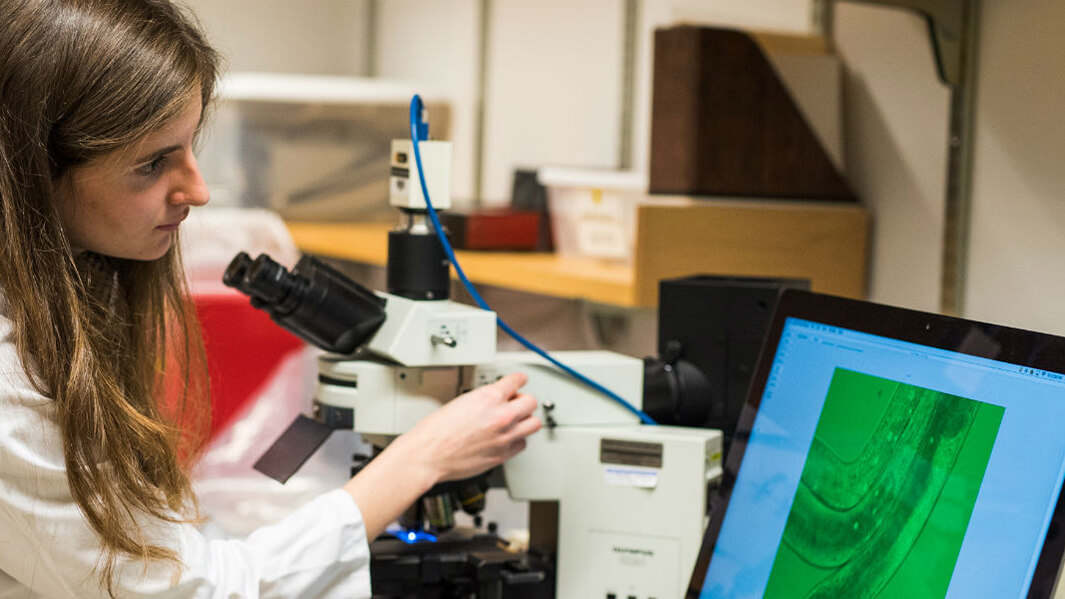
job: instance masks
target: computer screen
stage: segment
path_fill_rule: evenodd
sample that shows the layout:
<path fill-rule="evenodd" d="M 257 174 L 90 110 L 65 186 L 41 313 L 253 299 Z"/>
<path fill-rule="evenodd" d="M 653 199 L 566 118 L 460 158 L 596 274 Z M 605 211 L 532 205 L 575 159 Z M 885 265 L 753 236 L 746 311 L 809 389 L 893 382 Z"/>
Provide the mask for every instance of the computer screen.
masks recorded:
<path fill-rule="evenodd" d="M 1028 594 L 1065 475 L 1065 376 L 1058 372 L 982 356 L 1002 352 L 994 329 L 970 327 L 965 335 L 953 335 L 954 345 L 982 348 L 970 353 L 915 342 L 792 315 L 783 315 L 763 361 L 754 418 L 739 427 L 746 441 L 735 479 L 729 485 L 726 509 L 712 525 L 697 568 L 703 568 L 698 597 L 721 599 L 756 597 L 1022 597 Z M 957 330 L 965 321 L 950 320 Z"/>

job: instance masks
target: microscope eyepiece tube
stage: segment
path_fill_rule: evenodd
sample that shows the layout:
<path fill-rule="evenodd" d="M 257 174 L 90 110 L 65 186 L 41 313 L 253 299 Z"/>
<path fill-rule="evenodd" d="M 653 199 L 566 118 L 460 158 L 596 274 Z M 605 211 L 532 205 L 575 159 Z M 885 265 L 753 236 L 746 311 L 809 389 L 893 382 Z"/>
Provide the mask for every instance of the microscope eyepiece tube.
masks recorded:
<path fill-rule="evenodd" d="M 290 272 L 264 253 L 252 261 L 246 253 L 240 253 L 234 258 L 223 277 L 223 282 L 251 297 L 252 305 L 268 312 L 275 322 L 301 338 L 327 351 L 348 355 L 369 340 L 385 320 L 384 306 L 386 301 L 324 263 L 310 256 L 304 256 Z"/>
<path fill-rule="evenodd" d="M 241 252 L 233 258 L 223 274 L 223 283 L 228 286 L 235 288 L 248 295 L 248 291 L 244 287 L 244 279 L 246 274 L 252 263 L 252 260 L 246 252 Z"/>
<path fill-rule="evenodd" d="M 281 265 L 265 254 L 261 254 L 248 268 L 244 276 L 248 293 L 269 303 L 280 304 L 298 287 L 297 277 L 291 274 Z"/>

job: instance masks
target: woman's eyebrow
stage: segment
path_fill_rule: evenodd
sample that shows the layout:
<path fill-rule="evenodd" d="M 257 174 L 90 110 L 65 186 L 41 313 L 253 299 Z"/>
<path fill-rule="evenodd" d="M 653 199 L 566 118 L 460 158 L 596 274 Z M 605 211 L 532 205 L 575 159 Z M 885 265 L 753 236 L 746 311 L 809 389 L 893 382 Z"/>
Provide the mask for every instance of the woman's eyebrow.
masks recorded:
<path fill-rule="evenodd" d="M 135 160 L 135 164 L 140 164 L 152 161 L 174 151 L 182 149 L 183 145 L 173 145 L 162 148 Z"/>

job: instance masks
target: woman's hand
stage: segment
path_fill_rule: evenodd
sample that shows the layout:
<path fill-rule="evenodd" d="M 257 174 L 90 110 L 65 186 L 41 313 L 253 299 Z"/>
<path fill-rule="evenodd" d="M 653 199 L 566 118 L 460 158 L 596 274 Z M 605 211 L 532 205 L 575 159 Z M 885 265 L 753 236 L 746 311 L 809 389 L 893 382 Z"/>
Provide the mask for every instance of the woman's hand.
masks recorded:
<path fill-rule="evenodd" d="M 456 398 L 422 420 L 413 429 L 392 443 L 413 446 L 414 459 L 428 469 L 436 481 L 456 480 L 473 476 L 500 464 L 525 448 L 525 437 L 540 430 L 541 422 L 533 413 L 538 405 L 535 397 L 518 391 L 528 380 L 524 374 L 516 373 L 507 376 L 492 384 L 480 387 Z"/>
<path fill-rule="evenodd" d="M 542 423 L 533 413 L 537 407 L 536 398 L 518 391 L 528 381 L 525 375 L 515 372 L 490 385 L 482 386 L 454 399 L 423 419 L 412 429 L 395 440 L 344 487 L 356 502 L 362 512 L 369 540 L 376 537 L 415 500 L 438 482 L 470 477 L 502 463 L 525 448 L 525 438 L 540 429 Z"/>

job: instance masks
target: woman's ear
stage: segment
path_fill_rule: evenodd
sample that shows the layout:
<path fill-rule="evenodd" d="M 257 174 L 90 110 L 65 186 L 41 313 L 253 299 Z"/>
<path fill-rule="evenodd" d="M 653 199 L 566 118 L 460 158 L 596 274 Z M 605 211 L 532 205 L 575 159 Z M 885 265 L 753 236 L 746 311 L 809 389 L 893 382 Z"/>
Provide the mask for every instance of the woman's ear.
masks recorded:
<path fill-rule="evenodd" d="M 71 175 L 71 169 L 67 169 L 64 173 L 52 179 L 52 190 L 53 198 L 59 203 L 65 202 L 72 198 L 73 194 L 73 178 Z"/>
<path fill-rule="evenodd" d="M 76 185 L 74 173 L 74 169 L 68 169 L 62 175 L 52 180 L 52 201 L 55 212 L 58 216 L 59 226 L 75 254 L 82 252 L 76 241 L 71 235 L 71 231 L 67 226 L 76 216 L 77 211 L 76 192 Z"/>

